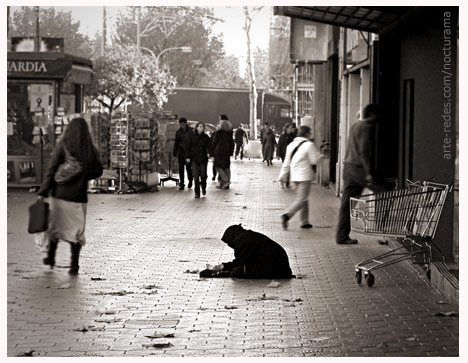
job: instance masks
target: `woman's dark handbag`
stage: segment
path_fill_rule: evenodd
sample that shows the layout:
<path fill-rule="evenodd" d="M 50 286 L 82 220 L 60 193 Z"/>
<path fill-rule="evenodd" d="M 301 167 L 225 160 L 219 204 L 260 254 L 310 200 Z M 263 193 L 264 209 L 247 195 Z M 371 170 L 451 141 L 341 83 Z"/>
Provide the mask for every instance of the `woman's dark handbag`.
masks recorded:
<path fill-rule="evenodd" d="M 65 147 L 66 159 L 64 163 L 60 164 L 54 176 L 55 181 L 59 184 L 64 184 L 74 179 L 80 175 L 83 170 L 82 164 L 78 161 L 70 154 Z"/>
<path fill-rule="evenodd" d="M 48 228 L 49 204 L 43 200 L 39 200 L 29 207 L 29 216 L 28 233 L 37 233 L 46 231 Z"/>

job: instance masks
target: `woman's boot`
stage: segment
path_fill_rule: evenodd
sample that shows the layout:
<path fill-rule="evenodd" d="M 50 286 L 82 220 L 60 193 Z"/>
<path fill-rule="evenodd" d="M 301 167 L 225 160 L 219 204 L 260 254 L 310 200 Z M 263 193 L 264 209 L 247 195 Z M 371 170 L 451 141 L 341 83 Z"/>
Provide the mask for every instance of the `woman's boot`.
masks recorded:
<path fill-rule="evenodd" d="M 78 275 L 79 265 L 79 257 L 81 248 L 81 244 L 77 243 L 72 243 L 71 246 L 71 267 L 69 271 L 70 276 L 71 275 Z"/>
<path fill-rule="evenodd" d="M 56 240 L 50 239 L 49 242 L 49 248 L 47 253 L 47 257 L 43 259 L 43 263 L 46 265 L 50 265 L 51 270 L 54 267 L 55 263 L 55 257 L 58 241 Z"/>

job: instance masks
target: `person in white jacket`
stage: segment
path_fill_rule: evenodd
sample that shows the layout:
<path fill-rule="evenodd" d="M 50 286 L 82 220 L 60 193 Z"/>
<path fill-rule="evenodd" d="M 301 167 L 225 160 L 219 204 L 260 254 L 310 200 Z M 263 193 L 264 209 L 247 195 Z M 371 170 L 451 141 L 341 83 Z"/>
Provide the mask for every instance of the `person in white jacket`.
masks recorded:
<path fill-rule="evenodd" d="M 301 126 L 298 131 L 298 135 L 287 147 L 285 160 L 282 167 L 290 167 L 290 180 L 296 190 L 296 199 L 285 211 L 281 216 L 282 225 L 284 229 L 287 229 L 289 220 L 293 217 L 296 212 L 300 211 L 301 228 L 309 229 L 313 227 L 309 220 L 309 210 L 308 201 L 312 182 L 315 178 L 315 172 L 312 167 L 320 162 L 321 155 L 318 149 L 311 140 L 311 128 L 307 126 Z"/>

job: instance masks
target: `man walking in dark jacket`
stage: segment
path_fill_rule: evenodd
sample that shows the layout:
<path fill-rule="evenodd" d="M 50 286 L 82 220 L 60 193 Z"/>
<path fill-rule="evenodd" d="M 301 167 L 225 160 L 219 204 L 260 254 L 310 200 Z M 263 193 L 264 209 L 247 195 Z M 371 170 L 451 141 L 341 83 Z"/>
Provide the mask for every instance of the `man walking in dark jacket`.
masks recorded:
<path fill-rule="evenodd" d="M 179 190 L 184 190 L 185 185 L 184 181 L 185 177 L 184 168 L 187 172 L 188 188 L 191 188 L 193 180 L 191 164 L 186 161 L 187 157 L 188 150 L 190 142 L 190 136 L 191 132 L 190 127 L 187 126 L 187 118 L 179 118 L 179 128 L 176 132 L 175 136 L 175 140 L 173 152 L 173 156 L 178 158 L 179 174 Z"/>
<path fill-rule="evenodd" d="M 244 145 L 248 143 L 247 133 L 246 132 L 243 128 L 243 124 L 240 124 L 239 128 L 236 130 L 234 138 L 235 138 L 235 158 L 236 160 L 239 154 L 241 160 L 243 159 L 244 151 Z"/>
<path fill-rule="evenodd" d="M 375 124 L 378 119 L 378 105 L 374 104 L 368 104 L 363 111 L 362 119 L 352 125 L 350 129 L 346 153 L 343 163 L 343 191 L 339 215 L 339 220 L 336 232 L 336 243 L 341 244 L 357 244 L 358 240 L 350 238 L 349 234 L 351 230 L 350 221 L 350 198 L 360 196 L 364 188 L 368 187 L 373 190 L 380 189 L 375 182 L 375 172 L 373 164 L 373 158 L 375 154 Z"/>

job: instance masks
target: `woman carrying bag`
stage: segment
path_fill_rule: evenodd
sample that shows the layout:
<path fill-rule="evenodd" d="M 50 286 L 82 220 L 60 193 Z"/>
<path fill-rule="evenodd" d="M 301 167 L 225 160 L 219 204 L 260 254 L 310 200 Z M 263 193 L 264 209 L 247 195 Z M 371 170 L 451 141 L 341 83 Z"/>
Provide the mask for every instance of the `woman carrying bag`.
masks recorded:
<path fill-rule="evenodd" d="M 93 143 L 86 121 L 82 118 L 74 118 L 70 122 L 65 131 L 63 136 L 56 144 L 45 179 L 38 193 L 38 199 L 50 197 L 50 206 L 49 227 L 47 233 L 49 241 L 49 247 L 47 257 L 42 261 L 53 269 L 55 262 L 55 257 L 58 241 L 62 240 L 71 243 L 71 268 L 68 274 L 77 275 L 79 268 L 79 257 L 81 248 L 86 242 L 84 232 L 85 231 L 88 181 L 100 177 L 103 171 L 102 165 L 99 160 L 98 153 Z"/>
<path fill-rule="evenodd" d="M 309 206 L 308 201 L 312 182 L 316 176 L 312 166 L 319 164 L 321 158 L 321 154 L 311 140 L 311 128 L 307 126 L 300 126 L 298 135 L 287 147 L 286 156 L 281 170 L 283 175 L 279 175 L 284 183 L 286 179 L 286 174 L 289 174 L 289 178 L 296 190 L 296 199 L 285 211 L 281 216 L 282 228 L 287 229 L 289 220 L 300 210 L 301 228 L 308 229 L 313 227 L 309 220 Z M 282 172 L 284 171 L 289 169 L 289 172 Z"/>

